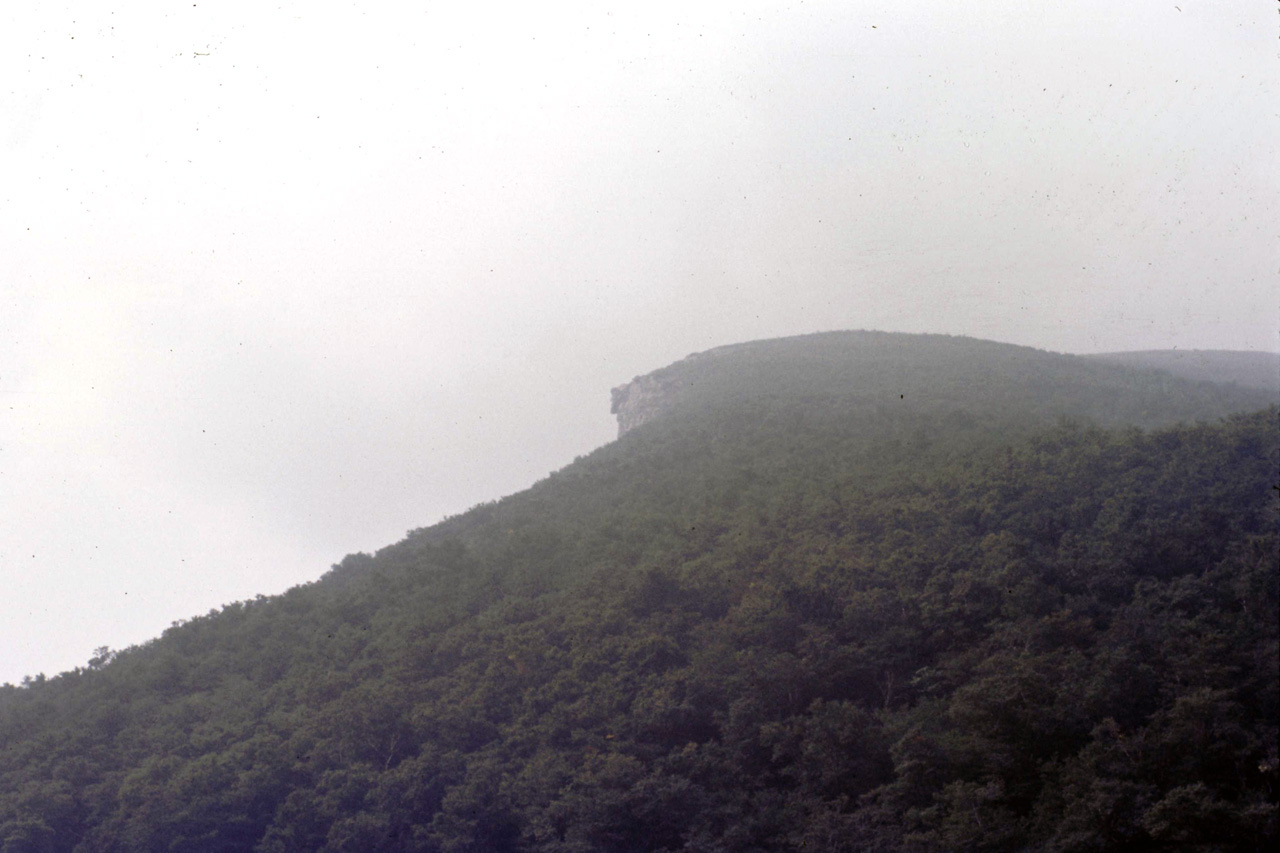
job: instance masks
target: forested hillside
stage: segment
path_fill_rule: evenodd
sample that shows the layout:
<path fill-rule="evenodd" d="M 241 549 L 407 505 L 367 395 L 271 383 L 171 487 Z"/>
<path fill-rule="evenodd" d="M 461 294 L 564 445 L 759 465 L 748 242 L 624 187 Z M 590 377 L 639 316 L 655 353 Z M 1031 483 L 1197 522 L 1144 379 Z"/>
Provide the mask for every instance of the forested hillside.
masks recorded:
<path fill-rule="evenodd" d="M 1280 467 L 1280 418 L 1268 393 L 964 338 L 843 333 L 727 347 L 684 360 L 645 379 L 658 402 L 645 423 L 524 492 L 417 531 L 373 555 L 350 555 L 315 583 L 188 620 L 145 646 L 100 654 L 78 671 L 0 689 L 0 851 L 647 851 L 1264 850 L 1277 840 L 1278 588 L 1276 474 Z"/>

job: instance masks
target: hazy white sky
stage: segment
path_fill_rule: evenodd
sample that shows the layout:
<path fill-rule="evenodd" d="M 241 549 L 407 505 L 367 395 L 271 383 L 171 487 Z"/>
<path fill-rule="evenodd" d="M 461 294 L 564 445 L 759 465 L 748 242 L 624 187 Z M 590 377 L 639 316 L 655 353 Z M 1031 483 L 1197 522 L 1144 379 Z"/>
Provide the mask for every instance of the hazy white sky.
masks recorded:
<path fill-rule="evenodd" d="M 613 437 L 608 388 L 695 351 L 748 339 L 841 328 L 950 332 L 1075 352 L 1155 348 L 1280 349 L 1280 16 L 1262 0 L 986 0 L 758 3 L 452 3 L 136 2 L 41 3 L 0 6 L 0 682 L 85 664 L 95 646 L 144 642 L 176 619 L 315 578 L 349 551 L 378 549 L 412 529 L 524 487 Z"/>

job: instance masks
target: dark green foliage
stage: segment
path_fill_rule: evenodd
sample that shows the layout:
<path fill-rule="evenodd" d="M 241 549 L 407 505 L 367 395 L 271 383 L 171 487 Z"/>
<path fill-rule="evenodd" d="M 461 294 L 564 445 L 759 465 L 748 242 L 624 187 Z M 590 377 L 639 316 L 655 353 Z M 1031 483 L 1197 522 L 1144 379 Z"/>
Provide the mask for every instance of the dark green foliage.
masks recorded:
<path fill-rule="evenodd" d="M 818 336 L 685 361 L 706 397 L 676 396 L 666 414 L 523 493 L 417 532 L 374 555 L 351 555 L 317 583 L 192 619 L 139 649 L 96 650 L 88 668 L 0 690 L 0 851 L 596 851 L 1259 850 L 1276 842 L 1278 685 L 1276 476 L 1280 437 L 1275 409 L 1152 432 L 1095 426 L 1212 415 L 1258 402 L 1241 391 L 1177 381 L 1044 353 L 956 339 Z M 843 375 L 856 352 L 865 356 L 862 384 Z M 887 376 L 907 390 L 885 402 Z"/>

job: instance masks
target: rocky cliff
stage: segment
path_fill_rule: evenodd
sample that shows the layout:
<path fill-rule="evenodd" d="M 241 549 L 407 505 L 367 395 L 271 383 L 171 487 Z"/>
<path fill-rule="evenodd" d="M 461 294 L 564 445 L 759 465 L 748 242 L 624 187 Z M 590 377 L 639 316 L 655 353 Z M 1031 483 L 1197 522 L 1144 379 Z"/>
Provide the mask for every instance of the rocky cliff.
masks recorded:
<path fill-rule="evenodd" d="M 703 376 L 700 370 L 726 352 L 738 349 L 744 345 L 730 345 L 694 354 L 654 372 L 634 379 L 611 390 L 612 401 L 611 412 L 617 417 L 619 437 L 675 407 L 686 394 L 701 388 Z"/>
<path fill-rule="evenodd" d="M 616 415 L 618 423 L 618 437 L 622 436 L 631 430 L 652 419 L 663 411 L 671 400 L 675 383 L 669 378 L 654 374 L 635 378 L 630 382 L 614 388 L 611 392 L 612 400 L 611 412 Z"/>

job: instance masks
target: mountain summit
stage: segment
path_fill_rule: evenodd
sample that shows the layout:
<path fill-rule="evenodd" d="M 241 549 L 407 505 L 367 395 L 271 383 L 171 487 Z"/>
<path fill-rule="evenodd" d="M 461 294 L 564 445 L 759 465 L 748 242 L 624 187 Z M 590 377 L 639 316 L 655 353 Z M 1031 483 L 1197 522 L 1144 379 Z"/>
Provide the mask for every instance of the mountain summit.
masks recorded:
<path fill-rule="evenodd" d="M 821 398 L 825 407 L 833 399 L 874 407 L 945 407 L 973 411 L 1004 409 L 1009 413 L 1084 417 L 1108 424 L 1153 424 L 1210 417 L 1280 401 L 1280 372 L 1274 384 L 1265 383 L 1269 365 L 1280 371 L 1280 358 L 1260 353 L 1218 353 L 1178 358 L 1160 352 L 1079 357 L 962 337 L 857 331 L 823 333 L 725 346 L 699 353 L 613 389 L 611 410 L 618 418 L 620 436 L 668 411 L 684 407 L 771 400 L 800 406 Z M 1219 387 L 1244 377 L 1238 389 Z"/>
<path fill-rule="evenodd" d="M 1270 850 L 1277 838 L 1279 541 L 1272 484 L 1280 461 L 1278 418 L 1271 391 L 1175 376 L 1168 371 L 962 338 L 849 331 L 718 347 L 613 389 L 621 437 L 522 492 L 411 533 L 375 554 L 350 554 L 317 582 L 189 619 L 143 647 L 99 651 L 79 670 L 0 689 L 0 850 L 9 851 L 684 851 Z"/>

